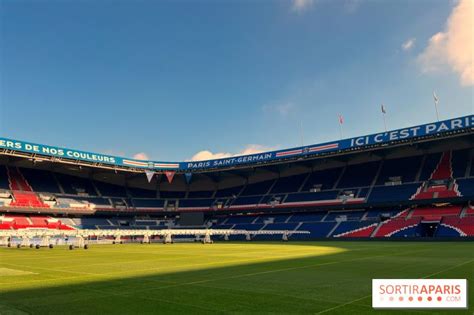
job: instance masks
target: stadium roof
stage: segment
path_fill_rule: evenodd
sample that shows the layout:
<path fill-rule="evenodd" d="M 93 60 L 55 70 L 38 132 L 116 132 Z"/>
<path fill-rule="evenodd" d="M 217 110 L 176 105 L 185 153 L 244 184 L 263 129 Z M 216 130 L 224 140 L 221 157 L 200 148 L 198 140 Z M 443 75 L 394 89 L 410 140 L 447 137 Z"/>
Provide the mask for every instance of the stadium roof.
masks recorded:
<path fill-rule="evenodd" d="M 310 160 L 322 157 L 336 156 L 350 152 L 361 152 L 384 148 L 394 147 L 433 140 L 460 136 L 474 133 L 474 115 L 457 118 L 368 135 L 335 141 L 249 155 L 202 161 L 177 162 L 145 161 L 57 147 L 4 138 L 0 138 L 0 155 L 4 155 L 30 159 L 35 162 L 42 161 L 48 161 L 56 163 L 85 166 L 129 172 L 142 172 L 146 171 L 161 172 L 197 173 L 238 169 L 300 161 Z"/>

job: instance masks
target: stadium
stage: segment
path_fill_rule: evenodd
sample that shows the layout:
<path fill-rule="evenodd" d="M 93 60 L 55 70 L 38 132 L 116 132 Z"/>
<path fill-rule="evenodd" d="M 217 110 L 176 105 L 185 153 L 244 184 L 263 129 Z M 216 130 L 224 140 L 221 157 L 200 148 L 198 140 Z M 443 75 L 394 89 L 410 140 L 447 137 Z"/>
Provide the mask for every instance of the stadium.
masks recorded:
<path fill-rule="evenodd" d="M 9 139 L 0 139 L 0 237 L 2 248 L 2 313 L 98 313 L 102 312 L 129 313 L 143 301 L 143 312 L 152 312 L 156 306 L 165 312 L 257 312 L 262 308 L 269 312 L 370 313 L 369 281 L 372 275 L 430 277 L 441 274 L 472 280 L 474 225 L 474 115 L 348 139 L 245 156 L 198 162 L 143 161 Z M 111 303 L 84 305 L 91 294 Z M 51 264 L 50 258 L 66 263 L 72 257 L 71 268 Z M 304 298 L 305 292 L 322 288 L 317 298 Z M 46 290 L 51 300 L 39 301 L 33 297 Z M 230 302 L 237 296 L 253 302 Z M 19 281 L 14 290 L 8 291 L 8 283 Z M 347 268 L 357 274 L 350 276 L 339 268 Z M 258 286 L 262 291 L 246 290 L 247 286 Z"/>
<path fill-rule="evenodd" d="M 231 0 L 113 0 L 0 0 L 0 315 L 271 314 L 355 315 L 359 314 L 474 315 L 474 0 L 424 1 L 402 0 Z"/>

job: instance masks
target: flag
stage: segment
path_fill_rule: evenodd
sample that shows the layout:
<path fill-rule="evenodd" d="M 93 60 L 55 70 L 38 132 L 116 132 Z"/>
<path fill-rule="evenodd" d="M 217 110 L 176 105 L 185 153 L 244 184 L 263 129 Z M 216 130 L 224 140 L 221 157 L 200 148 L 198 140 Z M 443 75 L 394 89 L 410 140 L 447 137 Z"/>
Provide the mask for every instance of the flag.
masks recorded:
<path fill-rule="evenodd" d="M 386 114 L 386 109 L 384 105 L 382 103 L 381 106 L 381 110 L 383 114 Z"/>
<path fill-rule="evenodd" d="M 174 171 L 165 171 L 165 174 L 167 178 L 169 183 L 171 183 L 173 179 L 176 172 Z"/>
<path fill-rule="evenodd" d="M 436 104 L 439 102 L 439 99 L 434 91 L 433 92 L 433 97 Z"/>
<path fill-rule="evenodd" d="M 192 178 L 192 173 L 190 172 L 188 172 L 184 174 L 185 176 L 186 183 L 188 184 L 190 183 Z"/>
<path fill-rule="evenodd" d="M 339 125 L 340 123 L 342 125 L 344 122 L 343 116 L 339 114 L 338 117 L 339 121 Z"/>
<path fill-rule="evenodd" d="M 154 171 L 150 170 L 145 170 L 145 172 L 148 182 L 150 183 L 155 173 Z"/>

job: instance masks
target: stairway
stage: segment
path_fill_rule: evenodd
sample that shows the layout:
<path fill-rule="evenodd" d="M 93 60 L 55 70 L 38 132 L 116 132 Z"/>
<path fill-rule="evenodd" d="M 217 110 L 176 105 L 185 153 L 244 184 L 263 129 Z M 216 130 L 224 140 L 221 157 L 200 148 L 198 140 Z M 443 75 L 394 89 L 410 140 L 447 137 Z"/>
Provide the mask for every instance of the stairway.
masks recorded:
<path fill-rule="evenodd" d="M 8 167 L 7 170 L 10 186 L 14 199 L 10 204 L 11 207 L 24 207 L 45 208 L 50 207 L 42 201 L 37 194 L 33 192 L 33 190 L 21 173 L 18 168 L 14 168 Z"/>
<path fill-rule="evenodd" d="M 457 189 L 457 185 L 454 179 L 446 184 L 441 184 L 429 186 L 421 186 L 416 194 L 411 199 L 429 199 L 446 198 L 457 197 L 460 195 Z M 431 181 L 449 181 L 452 177 L 451 150 L 443 153 L 438 164 L 435 169 L 432 173 L 429 179 L 428 183 Z"/>

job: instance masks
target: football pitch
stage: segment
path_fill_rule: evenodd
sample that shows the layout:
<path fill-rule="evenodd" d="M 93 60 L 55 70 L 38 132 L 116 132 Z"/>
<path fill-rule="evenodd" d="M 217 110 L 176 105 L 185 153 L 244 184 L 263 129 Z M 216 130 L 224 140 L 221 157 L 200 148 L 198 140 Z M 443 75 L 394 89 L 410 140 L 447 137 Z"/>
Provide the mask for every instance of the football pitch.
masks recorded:
<path fill-rule="evenodd" d="M 328 242 L 255 243 L 175 244 L 170 245 L 156 244 L 92 245 L 89 250 L 78 249 L 71 251 L 65 247 L 33 249 L 0 248 L 0 314 L 164 314 L 168 313 L 195 314 L 223 313 L 334 314 L 399 314 L 400 310 L 374 311 L 371 306 L 371 279 L 376 278 L 467 278 L 469 286 L 474 284 L 474 242 Z M 472 288 L 469 292 L 469 310 L 404 310 L 403 314 L 473 314 L 474 295 Z"/>

